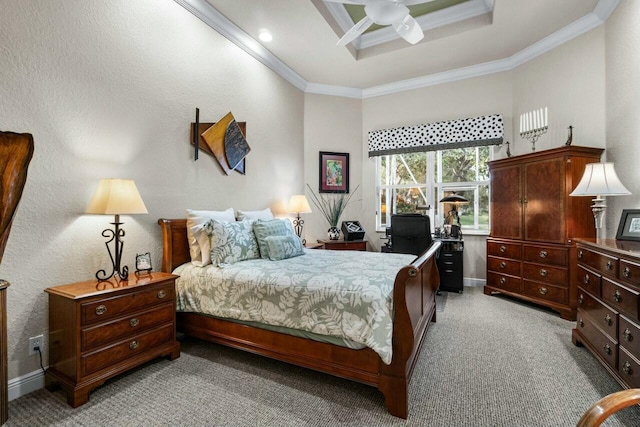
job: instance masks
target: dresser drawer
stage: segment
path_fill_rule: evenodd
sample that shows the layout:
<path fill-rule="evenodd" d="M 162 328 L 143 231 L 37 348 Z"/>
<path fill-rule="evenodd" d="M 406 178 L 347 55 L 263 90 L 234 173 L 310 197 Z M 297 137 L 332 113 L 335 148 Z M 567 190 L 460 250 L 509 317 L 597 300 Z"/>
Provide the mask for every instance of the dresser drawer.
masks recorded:
<path fill-rule="evenodd" d="M 173 282 L 169 282 L 164 284 L 139 291 L 91 302 L 81 304 L 81 316 L 83 325 L 96 321 L 101 321 L 152 305 L 175 300 L 175 286 Z"/>
<path fill-rule="evenodd" d="M 157 346 L 165 342 L 173 341 L 174 337 L 174 324 L 172 323 L 161 327 L 116 343 L 111 346 L 101 349 L 97 351 L 82 355 L 81 361 L 82 377 L 105 368 L 111 366 L 115 363 L 144 352 Z"/>
<path fill-rule="evenodd" d="M 125 317 L 116 319 L 108 322 L 82 329 L 81 334 L 81 341 L 82 351 L 98 346 L 103 346 L 108 343 L 119 340 L 126 336 L 136 334 L 143 330 L 169 322 L 173 322 L 175 310 L 175 306 L 172 302 L 156 308 Z"/>
<path fill-rule="evenodd" d="M 639 318 L 638 316 L 639 308 L 638 306 L 640 301 L 639 292 L 626 287 L 603 277 L 602 282 L 602 298 L 605 302 L 626 315 L 636 322 Z"/>
<path fill-rule="evenodd" d="M 626 318 L 624 315 L 619 315 L 619 331 L 618 340 L 619 344 L 627 349 L 627 350 L 638 358 L 640 358 L 640 326 Z"/>
<path fill-rule="evenodd" d="M 578 312 L 577 329 L 589 342 L 601 358 L 605 360 L 609 366 L 617 371 L 618 346 L 616 342 L 601 331 L 594 325 L 588 316 L 578 307 Z"/>
<path fill-rule="evenodd" d="M 619 363 L 618 370 L 619 374 L 625 382 L 631 388 L 640 388 L 640 361 L 639 361 L 623 348 L 620 348 L 619 357 Z"/>
<path fill-rule="evenodd" d="M 576 277 L 577 281 L 577 286 L 579 286 L 586 290 L 596 297 L 601 297 L 601 275 L 594 272 L 578 264 Z"/>
<path fill-rule="evenodd" d="M 518 243 L 499 242 L 493 241 L 487 241 L 487 255 L 514 259 L 518 260 L 521 259 L 521 251 L 522 245 Z"/>
<path fill-rule="evenodd" d="M 523 282 L 523 294 L 535 298 L 562 304 L 567 304 L 568 300 L 568 291 L 566 288 L 557 286 L 530 281 L 525 279 Z"/>
<path fill-rule="evenodd" d="M 619 265 L 619 278 L 624 281 L 636 286 L 640 286 L 640 265 L 620 258 Z"/>
<path fill-rule="evenodd" d="M 560 248 L 544 246 L 523 245 L 523 261 L 533 262 L 566 267 L 568 264 L 568 248 Z"/>
<path fill-rule="evenodd" d="M 545 266 L 524 262 L 523 265 L 523 274 L 522 272 L 523 279 L 527 279 L 535 281 L 568 287 L 568 271 L 562 268 Z"/>
<path fill-rule="evenodd" d="M 596 325 L 611 337 L 616 339 L 618 335 L 618 313 L 605 305 L 591 295 L 579 287 L 577 302 L 579 307 L 592 321 Z"/>
<path fill-rule="evenodd" d="M 521 292 L 522 282 L 520 278 L 491 272 L 488 272 L 487 279 L 487 284 L 496 288 L 502 289 L 506 291 L 517 292 Z"/>
<path fill-rule="evenodd" d="M 617 277 L 618 265 L 618 258 L 584 248 L 578 248 L 577 256 L 579 262 L 584 264 L 600 272 L 605 275 L 613 277 Z"/>
<path fill-rule="evenodd" d="M 521 272 L 520 269 L 522 264 L 518 261 L 507 259 L 500 258 L 489 256 L 487 262 L 488 270 L 497 272 L 502 274 L 506 274 L 516 276 L 520 276 Z"/>

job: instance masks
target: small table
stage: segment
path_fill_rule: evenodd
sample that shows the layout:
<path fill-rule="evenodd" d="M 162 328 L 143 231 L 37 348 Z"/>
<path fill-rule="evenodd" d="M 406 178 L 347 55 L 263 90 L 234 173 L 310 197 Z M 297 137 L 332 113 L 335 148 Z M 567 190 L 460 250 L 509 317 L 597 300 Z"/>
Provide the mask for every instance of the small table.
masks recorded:
<path fill-rule="evenodd" d="M 439 258 L 437 260 L 437 264 L 440 276 L 440 285 L 439 290 L 459 292 L 463 292 L 463 260 L 464 240 L 453 238 L 434 238 L 442 242 Z"/>
<path fill-rule="evenodd" d="M 323 249 L 330 250 L 344 250 L 367 251 L 367 240 L 355 240 L 351 241 L 337 240 L 318 240 L 318 243 L 322 244 Z"/>

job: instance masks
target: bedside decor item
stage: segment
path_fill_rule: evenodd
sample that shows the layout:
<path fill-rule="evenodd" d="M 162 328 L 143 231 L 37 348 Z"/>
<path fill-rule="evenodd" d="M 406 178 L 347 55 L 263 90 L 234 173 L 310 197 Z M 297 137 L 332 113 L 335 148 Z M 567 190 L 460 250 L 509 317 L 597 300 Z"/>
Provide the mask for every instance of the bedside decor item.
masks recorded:
<path fill-rule="evenodd" d="M 590 163 L 586 165 L 584 173 L 580 181 L 574 190 L 569 194 L 572 196 L 594 196 L 593 200 L 592 209 L 595 221 L 596 237 L 599 240 L 604 238 L 603 231 L 603 221 L 606 208 L 606 200 L 601 196 L 612 196 L 629 195 L 631 194 L 624 186 L 619 179 L 615 171 L 613 163 L 607 162 L 605 163 Z"/>
<path fill-rule="evenodd" d="M 362 240 L 365 234 L 365 231 L 361 225 L 358 221 L 343 221 L 341 227 L 344 238 L 345 241 L 349 241 Z"/>
<path fill-rule="evenodd" d="M 301 240 L 303 245 L 306 244 L 306 240 L 302 238 L 302 234 L 304 222 L 300 215 L 303 213 L 311 213 L 312 211 L 305 195 L 293 195 L 290 199 L 288 205 L 288 212 L 296 214 L 296 218 L 293 222 L 294 228 L 297 235 Z"/>
<path fill-rule="evenodd" d="M 445 223 L 450 225 L 457 224 L 458 227 L 460 227 L 460 221 L 458 213 L 458 206 L 469 203 L 468 199 L 460 195 L 458 195 L 453 191 L 452 194 L 441 199 L 440 203 L 452 204 L 452 207 L 445 218 Z"/>
<path fill-rule="evenodd" d="M 102 236 L 109 239 L 105 242 L 112 264 L 112 271 L 108 276 L 105 270 L 98 270 L 95 276 L 100 281 L 107 280 L 114 276 L 122 280 L 128 280 L 128 266 L 121 266 L 121 260 L 123 249 L 122 237 L 126 234 L 124 230 L 119 227 L 123 224 L 119 219 L 119 215 L 142 214 L 147 214 L 148 212 L 133 180 L 117 179 L 102 179 L 99 184 L 86 210 L 86 214 L 115 215 L 114 230 L 108 229 L 103 230 Z M 109 245 L 113 241 L 114 249 L 113 254 Z"/>
<path fill-rule="evenodd" d="M 319 193 L 349 193 L 349 153 L 319 152 Z"/>
<path fill-rule="evenodd" d="M 208 122 L 203 123 L 199 122 L 199 109 L 197 109 L 196 118 L 196 122 L 191 124 L 191 144 L 196 147 L 196 153 L 200 150 L 214 157 L 227 176 L 234 170 L 244 175 L 246 171 L 246 154 L 251 150 L 245 138 L 246 132 L 246 122 L 237 122 L 231 112 L 230 112 L 217 122 Z"/>
<path fill-rule="evenodd" d="M 149 252 L 142 254 L 136 254 L 136 274 L 143 272 L 150 273 L 152 269 L 151 261 L 151 257 Z"/>
<path fill-rule="evenodd" d="M 539 137 L 547 132 L 548 128 L 548 110 L 546 106 L 544 109 L 540 109 L 520 115 L 520 136 L 525 139 L 528 139 L 532 144 L 532 151 L 535 151 L 535 144 Z"/>
<path fill-rule="evenodd" d="M 317 195 L 312 191 L 310 186 L 307 183 L 310 193 L 312 202 L 320 211 L 328 222 L 330 227 L 328 231 L 329 240 L 338 240 L 340 235 L 340 230 L 336 227 L 342 214 L 350 202 L 353 195 L 359 186 L 350 194 L 344 192 L 322 195 Z"/>
<path fill-rule="evenodd" d="M 624 209 L 621 216 L 616 236 L 616 240 L 640 241 L 640 210 Z"/>

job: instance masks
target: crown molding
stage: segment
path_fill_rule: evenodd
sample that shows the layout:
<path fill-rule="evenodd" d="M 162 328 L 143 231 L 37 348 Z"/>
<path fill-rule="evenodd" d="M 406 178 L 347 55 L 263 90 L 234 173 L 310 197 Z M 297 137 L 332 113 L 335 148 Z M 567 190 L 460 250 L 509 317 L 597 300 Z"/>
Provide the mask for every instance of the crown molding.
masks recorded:
<path fill-rule="evenodd" d="M 173 0 L 177 3 L 240 48 L 259 61 L 274 71 L 297 88 L 303 91 L 306 89 L 307 81 L 263 46 L 218 11 L 205 0 Z"/>
<path fill-rule="evenodd" d="M 594 11 L 550 35 L 507 58 L 438 73 L 362 89 L 308 82 L 259 43 L 225 17 L 205 0 L 173 0 L 222 35 L 278 74 L 297 88 L 307 93 L 363 99 L 386 95 L 425 87 L 472 78 L 511 70 L 577 37 L 603 24 L 619 4 L 620 0 L 599 0 Z M 487 7 L 490 5 L 490 0 L 477 0 Z"/>

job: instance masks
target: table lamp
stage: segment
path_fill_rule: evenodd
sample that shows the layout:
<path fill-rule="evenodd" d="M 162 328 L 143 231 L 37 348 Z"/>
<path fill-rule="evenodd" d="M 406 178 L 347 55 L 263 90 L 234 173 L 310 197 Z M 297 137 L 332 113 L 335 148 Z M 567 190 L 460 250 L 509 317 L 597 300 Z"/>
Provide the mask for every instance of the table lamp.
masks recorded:
<path fill-rule="evenodd" d="M 458 205 L 468 204 L 470 202 L 465 197 L 458 195 L 453 192 L 451 195 L 444 197 L 440 200 L 440 203 L 445 203 L 452 204 L 452 208 L 447 215 L 446 222 L 449 223 L 449 218 L 451 218 L 451 225 L 454 221 L 457 222 L 458 227 L 460 227 L 460 222 L 457 210 Z"/>
<path fill-rule="evenodd" d="M 292 195 L 289 201 L 288 206 L 288 213 L 296 213 L 296 218 L 293 223 L 297 236 L 301 238 L 302 242 L 304 244 L 306 244 L 306 240 L 301 237 L 303 228 L 304 221 L 302 220 L 300 215 L 303 213 L 311 213 L 312 211 L 308 202 L 305 195 Z"/>
<path fill-rule="evenodd" d="M 606 163 L 590 163 L 586 165 L 584 173 L 580 181 L 570 196 L 594 196 L 592 207 L 595 222 L 596 234 L 596 239 L 599 240 L 603 238 L 603 220 L 606 209 L 606 201 L 601 196 L 610 196 L 629 195 L 631 194 L 624 186 L 619 179 L 615 171 L 613 163 Z"/>
<path fill-rule="evenodd" d="M 106 281 L 115 275 L 122 280 L 128 280 L 128 266 L 121 267 L 121 260 L 123 249 L 122 237 L 126 234 L 120 227 L 119 215 L 142 214 L 147 214 L 148 212 L 133 180 L 115 179 L 102 179 L 99 184 L 85 213 L 90 214 L 115 215 L 114 230 L 108 229 L 103 230 L 102 236 L 109 239 L 105 242 L 112 264 L 113 270 L 108 276 L 104 269 L 96 272 L 96 278 L 100 281 Z M 113 254 L 109 245 L 113 240 L 114 248 Z"/>

